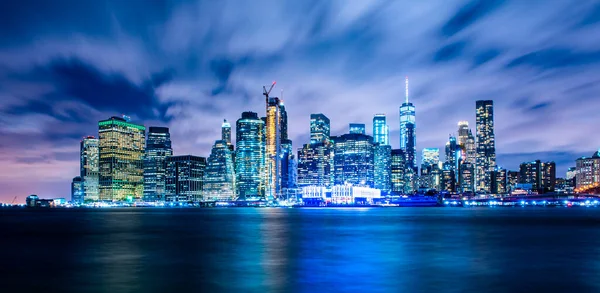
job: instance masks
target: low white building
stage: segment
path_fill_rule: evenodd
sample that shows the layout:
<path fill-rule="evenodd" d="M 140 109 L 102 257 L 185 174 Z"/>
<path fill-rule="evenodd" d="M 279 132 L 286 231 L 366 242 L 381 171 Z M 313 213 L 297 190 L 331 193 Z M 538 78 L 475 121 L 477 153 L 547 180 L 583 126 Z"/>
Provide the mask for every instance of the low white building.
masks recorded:
<path fill-rule="evenodd" d="M 336 185 L 332 187 L 331 192 L 331 202 L 335 204 L 352 204 L 356 203 L 358 199 L 364 200 L 368 203 L 372 203 L 374 198 L 381 198 L 381 190 L 368 187 L 353 186 L 353 185 L 348 184 L 346 185 Z"/>
<path fill-rule="evenodd" d="M 321 186 L 317 186 L 311 185 L 313 186 L 307 186 L 302 188 L 301 193 L 302 198 L 309 198 L 313 199 L 320 198 L 324 200 L 325 200 L 326 196 L 327 190 L 325 187 Z"/>

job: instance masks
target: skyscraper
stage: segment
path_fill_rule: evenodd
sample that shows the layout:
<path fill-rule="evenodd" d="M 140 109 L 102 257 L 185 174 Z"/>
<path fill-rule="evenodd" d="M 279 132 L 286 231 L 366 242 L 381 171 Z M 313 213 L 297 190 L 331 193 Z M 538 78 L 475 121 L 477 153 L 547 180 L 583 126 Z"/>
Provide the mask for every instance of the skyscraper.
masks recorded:
<path fill-rule="evenodd" d="M 91 135 L 83 139 L 80 144 L 80 176 L 83 182 L 83 201 L 88 200 L 95 201 L 99 199 L 99 141 Z"/>
<path fill-rule="evenodd" d="M 520 167 L 519 180 L 521 184 L 531 184 L 531 189 L 541 194 L 548 192 L 553 192 L 555 187 L 556 175 L 556 166 L 554 162 L 542 162 L 539 160 L 534 161 L 521 163 Z"/>
<path fill-rule="evenodd" d="M 280 100 L 279 104 L 280 112 L 280 137 L 282 141 L 284 140 L 288 140 L 288 118 L 286 109 L 283 100 Z"/>
<path fill-rule="evenodd" d="M 391 152 L 391 190 L 393 194 L 400 194 L 404 193 L 405 185 L 405 181 L 406 157 L 402 149 L 393 149 Z"/>
<path fill-rule="evenodd" d="M 400 110 L 400 147 L 405 153 L 409 157 L 409 152 L 412 153 L 411 159 L 414 161 L 411 163 L 407 161 L 407 165 L 413 166 L 413 168 L 417 165 L 416 156 L 416 123 L 415 106 L 409 102 L 408 77 L 406 77 L 405 84 L 405 102 L 401 105 Z M 409 129 L 409 124 L 412 124 L 411 129 Z"/>
<path fill-rule="evenodd" d="M 424 148 L 422 151 L 422 164 L 420 165 L 437 165 L 439 162 L 439 149 L 437 148 Z"/>
<path fill-rule="evenodd" d="M 166 159 L 173 154 L 170 137 L 169 129 L 166 127 L 149 127 L 148 136 L 147 135 L 144 163 L 144 201 L 161 201 L 165 200 L 166 188 L 165 190 L 166 178 L 165 170 L 166 164 Z"/>
<path fill-rule="evenodd" d="M 376 114 L 373 119 L 373 135 L 374 143 L 378 143 L 381 145 L 389 145 L 389 128 L 386 122 L 386 118 L 385 114 Z"/>
<path fill-rule="evenodd" d="M 237 194 L 241 199 L 264 196 L 264 183 L 262 175 L 264 173 L 265 161 L 265 152 L 264 137 L 265 125 L 263 121 L 259 119 L 257 113 L 251 112 L 243 112 L 241 118 L 236 121 L 236 138 L 235 165 Z"/>
<path fill-rule="evenodd" d="M 294 186 L 291 186 L 291 182 L 294 181 L 292 177 L 291 179 L 292 174 L 290 173 L 294 158 L 293 150 L 292 145 L 292 141 L 288 139 L 282 139 L 281 144 L 281 156 L 280 154 L 281 162 L 281 176 L 280 174 L 281 182 L 281 186 L 282 190 L 290 188 L 294 188 Z"/>
<path fill-rule="evenodd" d="M 298 178 L 297 182 L 299 187 L 311 186 L 311 185 L 330 188 L 333 184 L 333 145 L 328 141 L 326 142 L 322 142 L 306 144 L 298 150 Z"/>
<path fill-rule="evenodd" d="M 265 168 L 266 174 L 266 179 L 265 194 L 267 198 L 272 199 L 276 198 L 280 194 L 281 184 L 281 161 L 280 157 L 281 149 L 281 111 L 279 98 L 275 97 L 269 97 L 267 101 L 266 114 L 266 147 L 265 160 L 266 164 Z"/>
<path fill-rule="evenodd" d="M 330 135 L 330 119 L 323 114 L 319 113 L 320 114 L 310 114 L 310 142 L 311 144 L 324 142 L 329 141 Z"/>
<path fill-rule="evenodd" d="M 166 158 L 165 165 L 165 183 L 165 200 L 168 202 L 195 202 L 203 200 L 203 183 L 206 166 L 206 160 L 204 157 L 200 157 L 189 155 L 184 155 L 180 156 L 171 156 Z"/>
<path fill-rule="evenodd" d="M 352 134 L 361 134 L 365 135 L 366 133 L 366 129 L 365 124 L 357 123 L 350 123 L 349 126 L 349 133 Z"/>
<path fill-rule="evenodd" d="M 460 149 L 454 136 L 450 135 L 449 140 L 446 144 L 446 164 L 448 164 L 448 168 L 450 168 L 456 176 L 458 174 L 461 157 Z M 455 179 L 456 182 L 458 182 L 458 176 Z"/>
<path fill-rule="evenodd" d="M 224 201 L 231 200 L 235 198 L 236 189 L 235 174 L 231 151 L 230 150 L 225 140 L 217 140 L 213 146 L 210 155 L 207 160 L 206 167 L 203 179 L 203 199 L 209 201 Z"/>
<path fill-rule="evenodd" d="M 392 150 L 390 145 L 381 145 L 376 143 L 374 146 L 374 188 L 381 190 L 385 193 L 389 193 L 391 190 L 391 163 L 392 159 L 391 154 Z"/>
<path fill-rule="evenodd" d="M 99 130 L 99 182 L 100 190 L 99 199 L 113 201 L 130 200 L 142 198 L 144 187 L 143 185 L 145 140 L 145 127 L 142 125 L 134 124 L 123 118 L 117 117 L 113 117 L 98 122 Z"/>
<path fill-rule="evenodd" d="M 349 184 L 373 187 L 374 183 L 374 153 L 373 138 L 367 135 L 356 133 L 351 133 L 332 138 L 334 139 L 334 184 L 339 185 L 349 183 Z"/>
<path fill-rule="evenodd" d="M 407 143 L 406 147 L 404 150 L 406 157 L 406 162 L 407 168 L 411 169 L 411 173 L 412 172 L 416 174 L 417 173 L 416 156 L 416 148 L 414 144 L 415 142 L 414 136 L 415 134 L 414 129 L 415 131 L 414 124 L 412 123 L 408 123 L 404 126 L 406 127 L 406 131 Z"/>
<path fill-rule="evenodd" d="M 505 169 L 500 168 L 496 167 L 496 168 L 497 169 L 492 172 L 492 193 L 497 194 L 505 194 L 508 192 L 507 185 L 507 170 Z"/>
<path fill-rule="evenodd" d="M 79 176 L 77 176 L 73 178 L 71 185 L 71 202 L 75 204 L 82 204 L 84 201 L 84 186 L 83 179 Z"/>
<path fill-rule="evenodd" d="M 489 100 L 481 100 L 476 102 L 476 133 L 477 139 L 476 176 L 476 192 L 483 193 L 491 193 L 491 172 L 493 172 L 496 165 L 495 138 L 494 133 L 493 105 L 493 101 Z"/>
<path fill-rule="evenodd" d="M 422 150 L 421 165 L 421 172 L 419 180 L 419 187 L 430 189 L 435 188 L 435 184 L 436 178 L 434 178 L 435 174 L 435 169 L 437 169 L 439 164 L 439 148 L 425 148 Z"/>
<path fill-rule="evenodd" d="M 575 184 L 576 188 L 580 190 L 593 185 L 600 183 L 600 149 L 590 157 L 581 157 L 576 160 L 576 167 Z"/>
<path fill-rule="evenodd" d="M 221 140 L 225 140 L 228 145 L 231 144 L 231 126 L 229 122 L 225 119 L 224 119 L 221 130 L 222 137 Z"/>
<path fill-rule="evenodd" d="M 460 121 L 458 124 L 458 142 L 457 140 L 458 145 L 461 149 L 462 153 L 462 158 L 463 162 L 468 163 L 475 164 L 476 160 L 477 153 L 475 141 L 474 137 L 467 121 Z"/>

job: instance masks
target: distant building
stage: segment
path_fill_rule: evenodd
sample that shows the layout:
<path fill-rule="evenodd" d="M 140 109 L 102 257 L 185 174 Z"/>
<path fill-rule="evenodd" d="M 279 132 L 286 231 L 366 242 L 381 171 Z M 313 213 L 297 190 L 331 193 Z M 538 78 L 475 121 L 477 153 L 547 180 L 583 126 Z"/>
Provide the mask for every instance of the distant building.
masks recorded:
<path fill-rule="evenodd" d="M 439 162 L 439 149 L 437 148 L 424 148 L 422 151 L 422 155 L 421 160 L 422 164 L 420 165 L 431 165 L 429 166 L 437 165 Z"/>
<path fill-rule="evenodd" d="M 265 167 L 264 122 L 258 118 L 257 113 L 251 112 L 243 112 L 241 118 L 236 121 L 236 136 L 235 167 L 237 195 L 242 199 L 253 197 L 260 197 L 264 196 L 264 179 L 262 175 Z"/>
<path fill-rule="evenodd" d="M 374 148 L 371 136 L 358 133 L 350 133 L 333 138 L 334 144 L 334 184 L 339 185 L 350 184 L 370 187 L 374 187 Z"/>
<path fill-rule="evenodd" d="M 71 201 L 75 204 L 82 204 L 84 201 L 84 186 L 83 179 L 79 176 L 73 178 L 71 185 Z"/>
<path fill-rule="evenodd" d="M 330 120 L 324 114 L 318 113 L 320 114 L 310 114 L 310 142 L 311 144 L 328 142 L 330 138 Z"/>
<path fill-rule="evenodd" d="M 330 188 L 333 184 L 333 157 L 334 151 L 333 144 L 328 141 L 321 143 L 305 144 L 302 148 L 298 149 L 298 168 L 297 166 L 298 178 L 297 183 L 299 187 L 317 186 Z"/>
<path fill-rule="evenodd" d="M 399 110 L 400 114 L 400 149 L 402 149 L 407 157 L 412 161 L 405 163 L 413 168 L 412 172 L 417 172 L 413 169 L 417 166 L 416 153 L 416 123 L 415 106 L 409 102 L 409 90 L 408 77 L 406 77 L 405 82 L 405 102 L 401 105 Z"/>
<path fill-rule="evenodd" d="M 204 175 L 203 187 L 204 189 L 203 196 L 204 200 L 211 201 L 225 201 L 234 199 L 236 188 L 235 175 L 232 157 L 231 153 L 226 142 L 222 140 L 217 140 L 213 146 L 210 155 L 207 160 L 206 169 Z"/>
<path fill-rule="evenodd" d="M 512 192 L 516 187 L 519 183 L 519 171 L 508 171 L 507 174 L 507 187 L 509 192 Z"/>
<path fill-rule="evenodd" d="M 476 161 L 477 152 L 475 140 L 471 130 L 467 121 L 460 121 L 458 124 L 458 134 L 457 141 L 458 145 L 461 149 L 462 158 L 461 156 L 462 162 L 469 163 L 475 165 Z"/>
<path fill-rule="evenodd" d="M 493 101 L 489 100 L 481 100 L 476 102 L 476 132 L 477 140 L 476 173 L 476 192 L 483 193 L 491 193 L 491 174 L 496 166 L 495 136 L 494 133 L 494 120 Z"/>
<path fill-rule="evenodd" d="M 387 194 L 391 192 L 391 152 L 392 150 L 390 145 L 385 145 L 375 144 L 374 149 L 374 187 L 378 189 Z"/>
<path fill-rule="evenodd" d="M 587 188 L 596 184 L 600 184 L 600 149 L 590 157 L 581 157 L 576 160 L 576 189 L 581 190 Z"/>
<path fill-rule="evenodd" d="M 366 129 L 365 124 L 355 123 L 350 123 L 349 126 L 349 133 L 352 134 L 360 134 L 365 135 L 366 133 Z"/>
<path fill-rule="evenodd" d="M 460 169 L 459 180 L 460 191 L 464 193 L 470 193 L 474 192 L 475 175 L 474 173 L 475 171 L 474 164 L 466 162 L 460 165 Z"/>
<path fill-rule="evenodd" d="M 508 193 L 507 182 L 507 169 L 497 168 L 492 174 L 492 193 L 497 194 L 504 194 Z"/>
<path fill-rule="evenodd" d="M 166 158 L 165 187 L 165 201 L 170 202 L 196 202 L 203 199 L 203 187 L 204 175 L 206 167 L 206 158 L 189 155 L 183 155 L 181 156 L 171 156 Z"/>
<path fill-rule="evenodd" d="M 532 191 L 542 194 L 548 192 L 553 192 L 555 188 L 556 175 L 555 166 L 555 162 L 546 162 L 544 163 L 539 160 L 529 162 L 525 162 L 520 165 L 519 183 L 524 184 L 532 184 Z"/>
<path fill-rule="evenodd" d="M 281 192 L 281 140 L 281 110 L 279 97 L 268 97 L 266 111 L 267 115 L 265 121 L 266 126 L 265 131 L 265 142 L 266 146 L 265 157 L 265 181 L 265 196 L 270 199 L 276 198 Z"/>
<path fill-rule="evenodd" d="M 446 192 L 450 192 L 451 193 L 456 191 L 456 178 L 454 170 L 451 165 L 450 163 L 446 162 L 442 171 L 442 179 L 443 185 L 442 190 Z"/>
<path fill-rule="evenodd" d="M 232 143 L 231 136 L 231 126 L 229 122 L 225 119 L 224 118 L 221 128 L 221 140 L 227 141 L 226 142 L 231 152 L 234 152 L 234 147 Z"/>
<path fill-rule="evenodd" d="M 123 118 L 117 117 L 113 117 L 98 122 L 99 130 L 99 174 L 100 192 L 99 199 L 107 201 L 121 201 L 125 200 L 142 199 L 144 187 L 143 185 L 145 141 L 145 127 L 142 125 L 134 124 Z"/>
<path fill-rule="evenodd" d="M 415 125 L 412 123 L 408 123 L 404 125 L 406 127 L 407 145 L 405 152 L 406 160 L 406 169 L 411 169 L 406 172 L 407 175 L 413 174 L 416 177 L 418 169 L 416 163 L 416 148 L 415 141 L 416 143 L 415 130 Z"/>
<path fill-rule="evenodd" d="M 169 129 L 166 127 L 149 127 L 146 143 L 146 147 L 144 161 L 144 201 L 148 202 L 159 201 L 164 201 L 166 193 L 166 159 L 173 155 L 171 144 Z"/>
<path fill-rule="evenodd" d="M 334 185 L 331 189 L 331 202 L 334 204 L 342 204 L 373 203 L 373 200 L 376 199 L 381 198 L 381 191 L 378 189 L 374 189 L 369 187 L 359 186 L 354 186 L 350 184 L 345 184 L 343 185 Z"/>
<path fill-rule="evenodd" d="M 99 198 L 99 140 L 91 135 L 83 139 L 80 144 L 80 176 L 83 182 L 83 201 L 97 201 Z"/>
<path fill-rule="evenodd" d="M 386 122 L 386 118 L 385 114 L 376 114 L 373 119 L 373 137 L 374 143 L 377 143 L 381 145 L 389 145 L 389 128 Z"/>
<path fill-rule="evenodd" d="M 393 149 L 391 152 L 391 189 L 392 193 L 396 194 L 400 194 L 404 193 L 405 185 L 405 179 L 406 157 L 404 151 L 401 149 Z"/>

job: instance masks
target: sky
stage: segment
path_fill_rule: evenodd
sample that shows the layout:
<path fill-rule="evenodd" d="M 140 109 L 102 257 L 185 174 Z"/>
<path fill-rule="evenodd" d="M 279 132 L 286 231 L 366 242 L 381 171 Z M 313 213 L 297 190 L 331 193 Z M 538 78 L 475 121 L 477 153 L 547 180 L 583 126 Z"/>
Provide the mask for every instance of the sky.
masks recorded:
<path fill-rule="evenodd" d="M 322 113 L 331 118 L 332 136 L 346 133 L 350 122 L 367 124 L 367 134 L 372 133 L 373 114 L 386 113 L 392 147 L 399 148 L 399 107 L 404 99 L 404 77 L 410 78 L 410 100 L 416 107 L 417 148 L 436 147 L 442 150 L 450 134 L 456 134 L 458 121 L 467 120 L 475 132 L 475 100 L 488 99 L 494 100 L 497 165 L 515 171 L 521 162 L 538 159 L 556 161 L 559 177 L 581 156 L 589 156 L 599 148 L 600 98 L 600 1 L 536 0 L 328 1 L 141 1 L 0 1 L 0 202 L 23 202 L 30 193 L 46 198 L 70 196 L 70 182 L 79 172 L 79 143 L 83 136 L 97 135 L 97 121 L 126 113 L 133 121 L 149 126 L 169 126 L 175 154 L 207 156 L 214 141 L 219 138 L 223 118 L 234 124 L 244 110 L 265 114 L 262 86 L 278 81 L 273 93 L 283 97 L 289 117 L 289 131 L 295 150 L 309 141 L 309 114 Z"/>

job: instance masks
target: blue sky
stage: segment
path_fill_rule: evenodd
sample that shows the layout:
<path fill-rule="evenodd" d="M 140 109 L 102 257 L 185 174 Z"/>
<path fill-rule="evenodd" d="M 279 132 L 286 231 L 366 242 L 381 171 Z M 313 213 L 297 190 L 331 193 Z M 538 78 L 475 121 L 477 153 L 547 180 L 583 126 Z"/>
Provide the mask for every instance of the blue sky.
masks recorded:
<path fill-rule="evenodd" d="M 262 86 L 277 80 L 276 93 L 283 96 L 290 119 L 289 133 L 296 149 L 308 141 L 309 114 L 322 112 L 332 120 L 332 134 L 346 133 L 349 122 L 371 124 L 374 113 L 387 113 L 393 147 L 399 147 L 398 108 L 404 98 L 404 77 L 409 75 L 411 99 L 417 111 L 417 148 L 443 147 L 449 135 L 456 132 L 458 120 L 468 120 L 474 129 L 476 99 L 494 99 L 498 164 L 516 170 L 520 162 L 537 159 L 557 161 L 560 177 L 578 156 L 591 154 L 600 147 L 600 137 L 595 130 L 600 121 L 600 69 L 600 3 L 596 1 L 460 1 L 131 1 L 0 1 L 0 115 L 0 202 L 34 193 L 44 197 L 68 196 L 72 177 L 78 175 L 79 140 L 85 135 L 97 135 L 97 121 L 115 115 L 126 114 L 147 126 L 170 126 L 175 154 L 208 155 L 224 118 L 234 123 L 243 111 L 264 112 Z"/>

